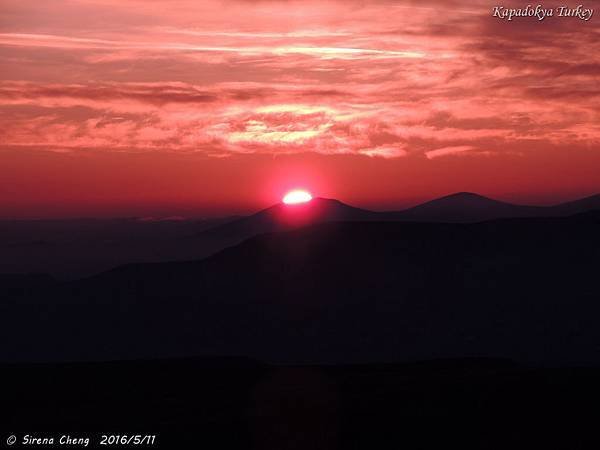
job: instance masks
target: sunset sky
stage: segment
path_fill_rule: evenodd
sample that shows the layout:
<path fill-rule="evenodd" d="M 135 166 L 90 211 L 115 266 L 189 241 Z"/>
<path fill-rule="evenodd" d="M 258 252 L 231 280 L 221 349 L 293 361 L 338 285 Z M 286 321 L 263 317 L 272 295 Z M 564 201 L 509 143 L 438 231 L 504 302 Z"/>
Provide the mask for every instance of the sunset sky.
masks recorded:
<path fill-rule="evenodd" d="M 289 188 L 304 187 L 317 196 L 334 197 L 351 204 L 374 209 L 400 208 L 456 191 L 473 191 L 504 200 L 525 203 L 554 203 L 600 192 L 600 5 L 590 21 L 567 18 L 521 18 L 508 22 L 491 16 L 493 2 L 465 0 L 374 1 L 128 0 L 17 0 L 0 2 L 0 217 L 48 217 L 166 215 L 200 216 L 251 212 L 277 202 Z"/>

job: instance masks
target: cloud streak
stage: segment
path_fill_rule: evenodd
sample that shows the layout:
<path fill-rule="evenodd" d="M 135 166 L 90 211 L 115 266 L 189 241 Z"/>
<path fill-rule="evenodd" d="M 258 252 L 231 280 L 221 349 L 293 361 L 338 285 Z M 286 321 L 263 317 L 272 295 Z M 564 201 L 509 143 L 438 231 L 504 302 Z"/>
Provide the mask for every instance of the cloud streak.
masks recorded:
<path fill-rule="evenodd" d="M 491 18 L 487 2 L 405 2 L 398 5 L 383 1 L 353 2 L 231 2 L 225 10 L 216 2 L 155 2 L 140 9 L 138 2 L 72 0 L 50 7 L 28 0 L 0 8 L 2 23 L 19 23 L 0 32 L 0 89 L 1 145 L 47 149 L 101 149 L 106 152 L 195 152 L 217 157 L 241 154 L 272 154 L 317 153 L 391 159 L 413 156 L 427 160 L 460 155 L 494 155 L 522 148 L 528 141 L 564 148 L 585 145 L 593 147 L 600 143 L 600 93 L 597 88 L 600 64 L 600 36 L 596 20 L 583 25 L 560 20 L 542 24 L 513 21 L 509 24 Z M 34 10 L 46 20 L 31 20 Z"/>

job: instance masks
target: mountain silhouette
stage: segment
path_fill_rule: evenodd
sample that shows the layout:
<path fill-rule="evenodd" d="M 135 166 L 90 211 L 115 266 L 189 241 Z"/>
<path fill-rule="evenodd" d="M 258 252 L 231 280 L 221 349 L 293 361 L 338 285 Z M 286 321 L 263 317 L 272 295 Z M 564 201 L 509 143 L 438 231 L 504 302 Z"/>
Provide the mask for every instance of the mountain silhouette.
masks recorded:
<path fill-rule="evenodd" d="M 267 232 L 282 231 L 323 222 L 342 221 L 359 221 L 374 220 L 379 217 L 378 213 L 350 206 L 334 199 L 315 198 L 308 202 L 297 204 L 289 204 L 279 203 L 252 215 L 205 231 L 200 234 L 205 237 L 228 237 L 241 238 Z"/>
<path fill-rule="evenodd" d="M 436 199 L 390 215 L 399 220 L 429 221 L 438 222 L 473 222 L 510 217 L 541 217 L 548 212 L 542 207 L 517 205 L 503 202 L 469 192 L 460 192 Z"/>
<path fill-rule="evenodd" d="M 600 194 L 596 194 L 591 196 L 549 207 L 554 216 L 567 216 L 582 213 L 589 211 L 600 210 Z"/>
<path fill-rule="evenodd" d="M 600 194 L 572 201 L 550 206 L 542 206 L 520 205 L 500 201 L 477 194 L 468 192 L 459 192 L 430 201 L 402 211 L 395 212 L 381 213 L 383 217 L 388 217 L 393 220 L 405 220 L 429 222 L 468 223 L 504 218 L 553 217 L 562 217 L 595 210 L 600 210 Z"/>
<path fill-rule="evenodd" d="M 474 223 L 419 223 L 392 221 L 336 221 L 258 235 L 200 261 L 126 265 L 87 279 L 59 283 L 41 276 L 0 276 L 0 369 L 3 375 L 4 427 L 68 429 L 161 429 L 160 445 L 170 448 L 197 447 L 199 440 L 221 448 L 443 448 L 455 440 L 463 448 L 573 448 L 573 441 L 582 448 L 598 448 L 596 413 L 600 398 L 598 387 L 600 288 L 596 277 L 600 257 L 600 211 L 563 218 L 513 218 Z M 60 405 L 60 414 L 50 414 L 48 405 Z M 192 427 L 188 439 L 182 439 L 182 428 Z"/>
<path fill-rule="evenodd" d="M 467 223 L 504 218 L 549 217 L 558 217 L 571 215 L 600 208 L 600 195 L 590 197 L 549 207 L 520 205 L 503 202 L 470 192 L 459 192 L 427 202 L 405 210 L 376 212 L 351 206 L 334 199 L 316 198 L 306 203 L 291 205 L 280 203 L 249 216 L 223 224 L 202 232 L 197 235 L 213 242 L 237 243 L 248 237 L 263 233 L 288 230 L 314 224 L 338 221 L 403 221 L 426 222 Z"/>
<path fill-rule="evenodd" d="M 600 211 L 563 218 L 506 219 L 470 224 L 387 222 L 341 222 L 323 223 L 282 232 L 258 235 L 201 261 L 127 265 L 87 279 L 6 295 L 0 330 L 0 359 L 31 358 L 95 359 L 196 355 L 239 355 L 274 362 L 348 362 L 391 361 L 474 356 L 498 357 L 537 363 L 598 363 L 597 343 L 600 335 L 595 319 L 600 312 L 596 299 L 600 296 L 596 275 L 600 246 Z"/>
<path fill-rule="evenodd" d="M 0 273 L 8 274 L 47 273 L 59 279 L 75 279 L 99 273 L 124 264 L 192 260 L 204 258 L 259 234 L 286 231 L 316 224 L 334 222 L 408 222 L 474 223 L 502 218 L 545 217 L 561 217 L 600 209 L 600 195 L 548 207 L 516 205 L 487 198 L 473 193 L 463 192 L 436 199 L 405 210 L 376 212 L 354 207 L 333 199 L 316 198 L 309 202 L 295 205 L 277 204 L 249 216 L 204 220 L 97 219 L 0 221 Z"/>

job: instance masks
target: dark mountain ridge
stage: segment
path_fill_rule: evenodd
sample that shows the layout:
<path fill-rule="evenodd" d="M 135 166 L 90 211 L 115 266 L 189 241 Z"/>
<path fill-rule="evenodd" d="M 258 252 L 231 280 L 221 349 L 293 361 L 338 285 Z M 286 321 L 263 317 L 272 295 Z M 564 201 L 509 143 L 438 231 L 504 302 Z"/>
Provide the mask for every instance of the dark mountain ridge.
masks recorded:
<path fill-rule="evenodd" d="M 37 294 L 17 293 L 3 303 L 1 360 L 102 359 L 191 355 L 239 355 L 275 362 L 328 362 L 410 361 L 437 358 L 480 357 L 506 358 L 536 364 L 583 364 L 600 362 L 597 346 L 600 335 L 595 319 L 600 312 L 600 287 L 595 279 L 600 255 L 600 211 L 564 218 L 507 219 L 471 224 L 453 224 L 378 222 L 334 222 L 257 236 L 200 261 L 129 265 L 87 279 L 47 288 Z"/>
<path fill-rule="evenodd" d="M 600 208 L 600 195 L 549 207 L 512 205 L 470 193 L 456 193 L 403 211 L 377 212 L 353 207 L 332 199 L 316 198 L 305 204 L 292 205 L 278 204 L 247 217 L 232 217 L 221 219 L 193 220 L 86 219 L 68 220 L 0 221 L 0 273 L 48 273 L 59 279 L 75 279 L 94 274 L 125 264 L 201 259 L 258 234 L 289 230 L 315 224 L 336 221 L 393 221 L 471 223 L 510 217 L 561 217 Z"/>
<path fill-rule="evenodd" d="M 378 213 L 350 206 L 334 199 L 316 198 L 308 202 L 294 205 L 279 203 L 247 217 L 204 231 L 199 235 L 204 237 L 217 236 L 238 238 L 242 236 L 251 236 L 261 233 L 291 229 L 324 222 L 341 221 L 364 221 L 377 219 Z"/>
<path fill-rule="evenodd" d="M 467 223 L 509 217 L 535 217 L 554 216 L 552 212 L 545 207 L 518 205 L 500 201 L 469 192 L 459 192 L 427 202 L 405 210 L 391 213 L 397 220 L 435 221 Z"/>
<path fill-rule="evenodd" d="M 581 199 L 552 206 L 539 206 L 517 205 L 492 199 L 481 195 L 468 192 L 459 192 L 427 202 L 405 210 L 377 212 L 353 207 L 334 199 L 316 198 L 309 202 L 296 205 L 277 204 L 250 216 L 203 231 L 198 235 L 204 238 L 240 240 L 261 233 L 287 230 L 312 224 L 336 221 L 403 221 L 426 222 L 471 223 L 503 218 L 550 217 L 560 217 L 600 209 L 600 194 Z"/>

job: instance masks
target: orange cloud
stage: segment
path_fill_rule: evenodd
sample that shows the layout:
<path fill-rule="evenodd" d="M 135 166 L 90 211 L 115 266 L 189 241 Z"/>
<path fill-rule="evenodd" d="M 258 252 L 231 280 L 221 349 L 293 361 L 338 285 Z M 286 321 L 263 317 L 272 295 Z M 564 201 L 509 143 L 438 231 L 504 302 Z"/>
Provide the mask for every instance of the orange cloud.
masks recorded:
<path fill-rule="evenodd" d="M 444 156 L 457 155 L 463 155 L 467 152 L 474 150 L 474 147 L 470 146 L 455 146 L 451 147 L 448 147 L 431 150 L 424 153 L 428 159 L 433 159 Z"/>
<path fill-rule="evenodd" d="M 0 34 L 0 108 L 2 145 L 40 148 L 49 150 L 95 148 L 104 151 L 134 151 L 195 152 L 217 157 L 244 153 L 271 154 L 307 153 L 355 155 L 392 159 L 416 154 L 429 160 L 448 155 L 509 152 L 533 141 L 567 149 L 574 145 L 596 146 L 600 143 L 598 74 L 600 69 L 600 36 L 596 20 L 583 25 L 557 20 L 543 24 L 514 21 L 509 24 L 491 18 L 488 2 L 426 0 L 422 2 L 350 1 L 315 2 L 307 1 L 229 2 L 226 10 L 215 1 L 138 2 L 72 0 L 64 4 L 43 5 L 32 0 L 25 0 L 1 7 L 0 20 L 7 25 Z"/>

